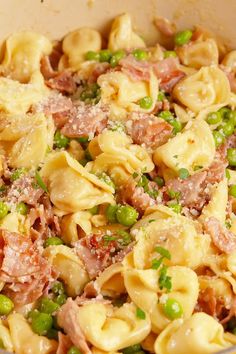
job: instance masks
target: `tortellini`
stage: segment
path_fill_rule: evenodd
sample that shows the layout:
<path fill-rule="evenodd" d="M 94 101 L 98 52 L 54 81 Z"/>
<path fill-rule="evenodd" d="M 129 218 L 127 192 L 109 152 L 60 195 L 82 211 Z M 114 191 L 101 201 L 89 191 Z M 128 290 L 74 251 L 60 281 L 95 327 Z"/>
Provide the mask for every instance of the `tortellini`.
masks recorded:
<path fill-rule="evenodd" d="M 181 103 L 194 112 L 197 113 L 206 108 L 212 105 L 220 104 L 221 103 L 226 105 L 229 101 L 230 97 L 230 87 L 229 82 L 225 74 L 218 67 L 214 66 L 207 67 L 202 67 L 200 70 L 193 74 L 188 76 L 179 82 L 174 88 L 173 93 L 174 97 Z"/>
<path fill-rule="evenodd" d="M 23 234 L 29 234 L 30 227 L 29 222 L 24 215 L 20 215 L 22 214 L 15 212 L 11 212 L 5 216 L 0 222 L 0 227 L 3 229 L 13 232 L 17 232 Z"/>
<path fill-rule="evenodd" d="M 147 313 L 145 319 L 139 319 L 136 315 L 136 306 L 131 303 L 127 303 L 119 308 L 111 307 L 113 306 L 100 303 L 89 303 L 81 306 L 78 310 L 77 315 L 77 319 L 82 330 L 89 342 L 99 349 L 106 351 L 115 351 L 124 348 L 140 342 L 148 335 L 151 329 L 151 322 L 148 314 Z"/>
<path fill-rule="evenodd" d="M 55 340 L 51 340 L 44 336 L 39 336 L 33 332 L 30 325 L 24 317 L 24 316 L 18 313 L 14 313 L 8 316 L 8 320 L 9 328 L 14 350 L 18 354 L 54 354 L 57 348 L 57 343 Z"/>
<path fill-rule="evenodd" d="M 101 98 L 104 103 L 109 103 L 111 111 L 111 117 L 114 119 L 124 119 L 127 111 L 140 111 L 151 112 L 155 106 L 157 101 L 158 89 L 158 80 L 151 70 L 150 72 L 151 76 L 149 81 L 133 81 L 129 76 L 122 72 L 116 71 L 112 72 L 109 72 L 99 76 L 97 82 L 101 89 Z M 152 106 L 148 109 L 143 109 L 139 106 L 137 102 L 145 96 L 150 96 L 152 99 Z"/>
<path fill-rule="evenodd" d="M 41 175 L 47 182 L 51 201 L 57 208 L 66 212 L 67 213 L 73 213 L 82 210 L 88 209 L 103 203 L 113 203 L 114 201 L 112 193 L 114 189 L 93 174 L 88 172 L 81 164 L 71 157 L 66 151 L 63 152 L 58 152 L 50 154 L 41 171 Z"/>
<path fill-rule="evenodd" d="M 116 264 L 113 264 L 103 271 L 101 275 L 100 274 L 96 280 L 96 283 L 100 290 L 103 295 L 114 297 L 123 293 L 126 293 L 126 289 L 124 284 L 123 273 L 123 268 L 122 264 L 118 263 L 114 263 Z"/>
<path fill-rule="evenodd" d="M 10 166 L 17 168 L 23 167 L 28 168 L 37 167 L 44 159 L 46 155 L 47 149 L 52 147 L 55 128 L 52 118 L 46 119 L 43 113 L 36 113 L 38 114 L 18 115 L 2 115 L 0 118 L 0 144 L 6 151 L 9 161 Z"/>
<path fill-rule="evenodd" d="M 187 125 L 185 129 L 167 142 L 167 143 L 157 148 L 154 153 L 153 158 L 156 165 L 163 164 L 169 168 L 177 173 L 180 168 L 185 168 L 189 170 L 190 174 L 193 174 L 196 166 L 201 166 L 206 169 L 213 161 L 215 153 L 215 145 L 213 137 L 211 130 L 206 122 L 201 120 L 197 120 L 199 121 L 194 121 Z"/>
<path fill-rule="evenodd" d="M 138 171 L 145 170 L 145 172 L 149 172 L 154 169 L 154 165 L 148 153 L 145 149 L 140 146 L 133 144 L 130 138 L 125 133 L 121 133 L 114 131 L 107 130 L 98 136 L 98 143 L 102 153 L 97 156 L 91 166 L 91 170 L 96 173 L 101 173 L 104 171 L 108 173 L 117 185 L 121 184 L 124 180 L 128 179 L 133 172 Z"/>
<path fill-rule="evenodd" d="M 66 61 L 69 67 L 74 70 L 78 70 L 80 67 L 80 63 L 85 60 L 85 54 L 89 51 L 100 51 L 102 44 L 102 40 L 101 36 L 99 32 L 91 28 L 83 27 L 68 34 L 63 40 L 62 48 L 65 55 L 60 61 Z"/>
<path fill-rule="evenodd" d="M 199 69 L 204 66 L 217 65 L 219 57 L 218 48 L 215 40 L 208 37 L 205 41 L 201 40 L 192 42 L 185 46 L 180 46 L 176 48 L 177 54 L 181 61 L 184 65 L 192 67 L 196 69 Z"/>
<path fill-rule="evenodd" d="M 40 61 L 42 56 L 50 54 L 52 48 L 52 44 L 48 38 L 40 34 L 28 31 L 23 32 L 19 32 L 12 35 L 7 39 L 4 48 L 3 59 L 0 66 L 0 71 L 2 71 L 5 76 L 10 76 L 12 79 L 20 81 L 22 83 L 28 83 L 31 79 L 33 73 L 40 70 Z"/>
<path fill-rule="evenodd" d="M 112 24 L 111 30 L 109 35 L 108 48 L 113 51 L 115 51 L 121 49 L 129 49 L 139 47 L 145 47 L 145 42 L 133 31 L 132 26 L 131 18 L 129 14 L 125 13 L 121 15 L 117 17 L 116 17 Z"/>
<path fill-rule="evenodd" d="M 78 239 L 78 227 L 80 227 L 85 233 L 86 234 L 90 234 L 92 230 L 91 219 L 92 216 L 90 212 L 84 211 L 80 211 L 73 214 L 71 214 L 63 216 L 61 223 L 62 235 L 63 240 L 68 244 L 70 244 L 77 241 Z"/>
<path fill-rule="evenodd" d="M 10 352 L 14 351 L 13 344 L 9 329 L 0 321 L 0 339 L 2 342 L 4 346 L 4 348 Z"/>
<path fill-rule="evenodd" d="M 234 51 L 229 52 L 224 58 L 222 62 L 222 64 L 228 68 L 233 69 L 231 70 L 236 71 L 236 50 L 232 50 Z"/>
<path fill-rule="evenodd" d="M 59 278 L 62 279 L 66 286 L 67 292 L 69 296 L 75 296 L 79 295 L 82 291 L 85 285 L 89 280 L 88 274 L 84 268 L 82 261 L 80 259 L 71 248 L 63 245 L 56 246 L 50 246 L 46 248 L 44 252 L 44 256 L 49 260 L 53 267 L 59 275 Z"/>
<path fill-rule="evenodd" d="M 204 354 L 215 353 L 229 347 L 231 344 L 224 339 L 224 330 L 222 325 L 212 317 L 204 313 L 195 313 L 191 318 L 184 320 L 176 320 L 167 326 L 165 330 L 159 335 L 155 343 L 155 353 L 158 354 Z"/>

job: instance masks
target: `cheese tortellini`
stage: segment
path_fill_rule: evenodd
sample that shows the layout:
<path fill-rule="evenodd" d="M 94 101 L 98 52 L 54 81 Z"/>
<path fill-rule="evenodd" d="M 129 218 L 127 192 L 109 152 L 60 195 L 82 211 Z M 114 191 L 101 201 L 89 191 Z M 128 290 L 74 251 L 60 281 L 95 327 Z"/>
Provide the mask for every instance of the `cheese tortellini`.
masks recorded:
<path fill-rule="evenodd" d="M 170 139 L 167 143 L 157 148 L 154 153 L 153 158 L 156 165 L 163 164 L 167 167 L 174 171 L 178 172 L 179 168 L 186 168 L 193 175 L 196 166 L 201 166 L 204 168 L 208 168 L 213 161 L 215 152 L 215 145 L 213 137 L 211 130 L 206 122 L 201 120 L 199 120 L 190 123 L 181 133 L 177 134 L 174 138 Z"/>
<path fill-rule="evenodd" d="M 47 181 L 51 200 L 57 208 L 68 213 L 71 213 L 91 208 L 102 203 L 113 203 L 113 194 L 112 196 L 113 188 L 101 180 L 95 175 L 89 172 L 78 162 L 74 159 L 66 152 L 58 152 L 50 155 L 44 165 L 41 171 L 41 176 Z"/>
<path fill-rule="evenodd" d="M 223 104 L 227 105 L 229 101 L 230 97 L 230 89 L 229 82 L 225 74 L 218 67 L 214 66 L 207 66 L 202 68 L 194 74 L 188 76 L 179 82 L 175 87 L 173 93 L 174 97 L 181 103 L 194 112 L 197 113 L 209 106 L 219 104 Z"/>

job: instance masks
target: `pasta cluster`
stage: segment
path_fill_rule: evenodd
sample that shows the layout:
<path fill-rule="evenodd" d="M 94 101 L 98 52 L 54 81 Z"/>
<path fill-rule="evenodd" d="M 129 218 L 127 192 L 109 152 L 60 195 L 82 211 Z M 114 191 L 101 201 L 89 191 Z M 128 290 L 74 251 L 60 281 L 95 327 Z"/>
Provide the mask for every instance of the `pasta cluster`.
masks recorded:
<path fill-rule="evenodd" d="M 229 52 L 223 57 L 216 39 L 204 31 L 197 28 L 179 32 L 166 20 L 158 18 L 157 25 L 166 34 L 173 37 L 174 48 L 167 50 L 158 43 L 149 48 L 133 25 L 129 14 L 125 13 L 114 19 L 106 41 L 96 29 L 85 27 L 76 29 L 58 41 L 52 41 L 44 36 L 30 31 L 15 33 L 6 39 L 0 50 L 0 334 L 0 347 L 12 353 L 21 354 L 208 354 L 227 349 L 236 344 L 236 83 L 236 50 Z"/>

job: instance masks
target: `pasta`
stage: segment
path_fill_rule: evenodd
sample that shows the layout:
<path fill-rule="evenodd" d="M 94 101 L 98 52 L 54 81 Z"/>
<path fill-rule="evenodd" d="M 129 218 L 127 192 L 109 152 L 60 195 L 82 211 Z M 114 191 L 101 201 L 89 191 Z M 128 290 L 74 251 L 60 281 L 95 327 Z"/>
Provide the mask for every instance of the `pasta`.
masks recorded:
<path fill-rule="evenodd" d="M 217 41 L 198 28 L 174 33 L 176 27 L 163 18 L 155 22 L 163 37 L 167 34 L 168 50 L 157 42 L 148 47 L 143 38 L 139 36 L 129 14 L 125 13 L 115 18 L 105 39 L 98 30 L 88 27 L 77 28 L 58 41 L 52 41 L 43 35 L 29 31 L 14 33 L 3 42 L 0 51 L 0 318 L 0 348 L 16 354 L 209 354 L 236 346 L 236 119 L 235 50 L 223 52 Z"/>

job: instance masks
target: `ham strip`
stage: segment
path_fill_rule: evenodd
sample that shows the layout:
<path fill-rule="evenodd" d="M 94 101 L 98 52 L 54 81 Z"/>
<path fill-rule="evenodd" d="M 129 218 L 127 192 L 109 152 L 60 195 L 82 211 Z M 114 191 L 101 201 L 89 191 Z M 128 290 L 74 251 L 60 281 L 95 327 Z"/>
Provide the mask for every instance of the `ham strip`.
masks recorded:
<path fill-rule="evenodd" d="M 54 89 L 62 93 L 72 94 L 75 92 L 76 88 L 76 84 L 73 78 L 73 73 L 67 70 L 56 74 L 57 75 L 52 77 L 46 81 L 46 85 L 52 89 Z"/>
<path fill-rule="evenodd" d="M 4 292 L 18 305 L 30 303 L 37 300 L 43 293 L 52 278 L 51 269 L 46 260 L 41 255 L 36 245 L 32 243 L 31 239 L 18 233 L 10 232 L 6 230 L 0 229 L 1 255 L 0 280 L 6 282 L 4 289 Z"/>
<path fill-rule="evenodd" d="M 172 130 L 173 129 L 171 125 L 162 119 L 158 118 L 153 115 L 151 115 L 144 113 L 140 113 L 134 112 L 130 114 L 129 119 L 126 124 L 127 132 L 131 137 L 134 143 L 141 145 L 143 144 L 147 147 L 154 149 L 161 145 L 166 143 L 171 136 Z"/>
<path fill-rule="evenodd" d="M 23 202 L 33 206 L 36 206 L 40 198 L 44 193 L 44 191 L 40 188 L 34 188 L 35 179 L 31 177 L 26 175 L 18 179 L 13 182 L 7 194 L 6 201 L 12 203 L 18 203 Z"/>
<path fill-rule="evenodd" d="M 60 327 L 62 327 L 69 337 L 72 342 L 76 347 L 80 349 L 83 354 L 92 354 L 92 353 L 86 341 L 85 335 L 84 334 L 81 329 L 77 318 L 77 314 L 79 310 L 79 306 L 70 298 L 68 298 L 65 304 L 62 306 L 58 312 L 57 317 L 58 323 Z"/>
<path fill-rule="evenodd" d="M 67 354 L 68 352 L 68 351 L 73 344 L 68 335 L 65 335 L 61 332 L 59 332 L 58 335 L 58 347 L 56 353 L 57 354 Z"/>
<path fill-rule="evenodd" d="M 225 253 L 229 254 L 236 249 L 236 236 L 225 227 L 223 227 L 219 221 L 215 217 L 211 217 L 205 221 L 204 224 L 205 231 L 211 236 L 212 241 L 217 248 L 221 251 Z"/>

